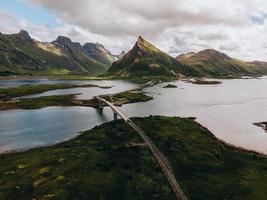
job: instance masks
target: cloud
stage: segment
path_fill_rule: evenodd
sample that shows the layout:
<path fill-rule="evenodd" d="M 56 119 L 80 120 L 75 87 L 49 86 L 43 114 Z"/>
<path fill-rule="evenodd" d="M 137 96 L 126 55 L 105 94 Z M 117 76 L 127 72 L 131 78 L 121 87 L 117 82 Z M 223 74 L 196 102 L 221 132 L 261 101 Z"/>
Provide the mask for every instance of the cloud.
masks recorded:
<path fill-rule="evenodd" d="M 161 49 L 175 56 L 180 53 L 203 50 L 205 48 L 214 48 L 230 55 L 230 56 L 248 60 L 258 59 L 267 61 L 267 32 L 266 13 L 267 1 L 263 0 L 223 0 L 225 1 L 216 0 L 119 0 L 23 0 L 26 2 L 43 7 L 53 12 L 64 25 L 60 27 L 53 28 L 23 20 L 18 20 L 9 14 L 0 12 L 0 26 L 1 30 L 6 30 L 11 31 L 16 27 L 21 27 L 30 31 L 31 35 L 41 40 L 53 40 L 59 35 L 65 35 L 71 37 L 73 41 L 78 41 L 83 43 L 87 41 L 102 43 L 109 49 L 118 54 L 122 50 L 128 50 L 134 43 L 138 35 L 142 35 Z M 5 23 L 1 18 L 8 19 Z"/>
<path fill-rule="evenodd" d="M 76 25 L 84 29 L 94 33 L 116 37 L 116 36 L 143 35 L 154 35 L 159 34 L 172 27 L 176 27 L 189 24 L 191 25 L 206 24 L 225 24 L 231 26 L 242 26 L 246 22 L 244 16 L 239 14 L 238 10 L 232 9 L 229 11 L 217 8 L 220 6 L 228 3 L 214 3 L 215 1 L 208 0 L 209 4 L 199 4 L 197 0 L 164 0 L 126 0 L 75 0 L 75 4 L 73 0 L 60 0 L 56 1 L 52 0 L 27 0 L 32 3 L 43 6 L 53 11 L 61 17 L 62 19 L 71 24 Z M 201 5 L 199 6 L 193 6 L 191 5 Z M 217 12 L 209 12 L 212 10 Z"/>

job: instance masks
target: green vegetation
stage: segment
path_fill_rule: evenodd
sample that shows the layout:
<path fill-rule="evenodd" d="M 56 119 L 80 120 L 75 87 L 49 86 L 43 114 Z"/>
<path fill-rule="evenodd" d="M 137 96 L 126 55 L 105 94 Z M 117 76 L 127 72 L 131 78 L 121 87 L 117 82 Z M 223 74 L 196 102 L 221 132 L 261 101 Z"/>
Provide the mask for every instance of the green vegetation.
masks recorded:
<path fill-rule="evenodd" d="M 116 102 L 116 99 L 126 99 L 130 103 L 141 102 L 145 102 L 153 99 L 153 98 L 148 96 L 143 92 L 124 92 L 116 94 L 113 96 L 113 100 L 114 98 Z"/>
<path fill-rule="evenodd" d="M 121 77 L 140 78 L 146 76 L 161 76 L 177 78 L 182 74 L 187 75 L 191 74 L 190 69 L 185 67 L 174 59 L 174 58 L 163 52 L 145 40 L 140 36 L 132 50 L 127 53 L 124 57 L 116 62 L 115 61 L 109 70 L 107 74 L 109 74 Z"/>
<path fill-rule="evenodd" d="M 125 91 L 127 92 L 116 93 L 118 94 L 106 95 L 101 95 L 99 96 L 114 104 L 115 105 L 120 106 L 125 104 L 141 102 L 145 102 L 153 99 L 152 97 L 148 96 L 143 92 L 133 92 Z M 98 102 L 96 99 L 92 99 L 90 100 L 80 100 L 79 102 L 77 101 L 78 104 L 93 107 L 98 107 Z"/>
<path fill-rule="evenodd" d="M 61 89 L 77 88 L 84 87 L 99 87 L 99 86 L 91 84 L 85 84 L 81 85 L 73 84 L 41 84 L 39 85 L 27 85 L 19 87 L 0 88 L 0 100 L 8 100 L 13 98 L 36 94 L 41 93 L 52 90 Z"/>
<path fill-rule="evenodd" d="M 267 74 L 267 62 L 247 62 L 229 57 L 228 55 L 212 49 L 208 49 L 197 53 L 193 53 L 183 54 L 177 57 L 177 60 L 187 67 L 190 68 L 196 72 L 195 75 L 198 76 L 223 77 L 232 78 L 239 78 L 243 76 L 251 76 Z"/>
<path fill-rule="evenodd" d="M 41 76 L 52 75 L 64 75 L 68 74 L 79 75 L 94 74 L 105 73 L 110 64 L 100 62 L 92 57 L 88 52 L 88 49 L 78 43 L 73 42 L 68 38 L 62 36 L 58 37 L 56 41 L 50 43 L 46 42 L 39 42 L 32 39 L 26 31 L 20 31 L 19 33 L 10 35 L 6 34 L 0 34 L 0 76 L 25 75 L 37 75 Z M 104 56 L 106 54 L 101 54 L 101 60 L 109 59 Z M 97 50 L 97 47 L 91 47 L 91 50 Z M 101 50 L 105 50 L 103 46 Z"/>
<path fill-rule="evenodd" d="M 81 106 L 94 107 L 98 107 L 98 102 L 96 99 L 84 100 L 80 100 L 75 98 L 77 94 L 70 94 L 68 95 L 60 95 L 46 96 L 34 98 L 20 98 L 11 100 L 1 101 L 0 102 L 0 110 L 23 109 L 37 109 L 52 106 Z M 101 95 L 103 98 L 111 102 L 116 105 L 120 106 L 124 104 L 132 103 L 150 101 L 148 100 L 154 99 L 153 98 L 146 95 L 145 93 L 141 92 L 126 92 L 128 91 L 120 93 L 111 95 Z"/>
<path fill-rule="evenodd" d="M 78 137 L 67 142 L 50 147 L 34 149 L 26 152 L 1 156 L 0 169 L 0 199 L 71 199 L 163 199 L 170 200 L 175 198 L 172 191 L 153 156 L 138 135 L 122 121 L 114 121 L 102 125 L 84 133 Z M 265 199 L 267 192 L 266 178 L 267 174 L 267 159 L 257 154 L 243 151 L 228 146 L 219 141 L 206 129 L 191 119 L 186 119 L 174 117 L 149 117 L 147 118 L 137 118 L 133 119 L 149 136 L 170 161 L 178 182 L 189 199 L 196 200 L 208 199 L 212 200 L 225 199 L 238 200 L 242 199 L 251 200 Z"/>
<path fill-rule="evenodd" d="M 73 100 L 75 97 L 74 93 L 70 95 L 61 95 L 47 96 L 35 98 L 28 98 L 15 100 L 0 102 L 0 110 L 20 109 L 37 109 L 45 107 L 54 106 L 76 106 L 76 105 L 73 101 Z"/>

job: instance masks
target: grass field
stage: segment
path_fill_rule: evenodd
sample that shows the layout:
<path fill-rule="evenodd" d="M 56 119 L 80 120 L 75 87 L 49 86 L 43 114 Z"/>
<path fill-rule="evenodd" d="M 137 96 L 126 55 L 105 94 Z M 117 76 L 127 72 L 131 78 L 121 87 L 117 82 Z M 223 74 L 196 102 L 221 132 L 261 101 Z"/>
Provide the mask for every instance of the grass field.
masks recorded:
<path fill-rule="evenodd" d="M 102 125 L 84 133 L 78 137 L 67 142 L 50 147 L 34 149 L 24 152 L 1 156 L 0 169 L 0 199 L 105 199 L 176 199 L 152 154 L 135 132 L 121 121 L 114 121 Z M 158 117 L 138 118 L 132 119 L 141 126 L 159 148 L 168 158 L 173 168 L 178 182 L 189 199 L 207 199 L 212 200 L 225 199 L 238 200 L 242 199 L 251 200 L 264 200 L 267 195 L 267 159 L 259 155 L 253 153 L 242 151 L 226 145 L 217 140 L 210 132 L 191 119 L 186 119 L 174 117 Z"/>

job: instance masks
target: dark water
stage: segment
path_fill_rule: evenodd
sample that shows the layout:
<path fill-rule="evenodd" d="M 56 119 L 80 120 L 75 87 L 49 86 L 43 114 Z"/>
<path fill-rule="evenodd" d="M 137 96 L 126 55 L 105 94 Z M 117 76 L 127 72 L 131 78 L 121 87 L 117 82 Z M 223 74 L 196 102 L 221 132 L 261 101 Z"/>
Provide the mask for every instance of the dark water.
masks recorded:
<path fill-rule="evenodd" d="M 267 134 L 260 128 L 251 124 L 255 122 L 267 121 L 267 78 L 260 79 L 234 80 L 224 80 L 222 85 L 195 85 L 179 81 L 174 83 L 178 88 L 171 88 L 163 89 L 164 84 L 149 88 L 145 90 L 156 99 L 148 102 L 125 105 L 121 108 L 128 116 L 142 116 L 157 115 L 178 116 L 187 117 L 192 116 L 197 117 L 197 121 L 208 128 L 219 138 L 229 143 L 249 149 L 261 152 L 267 154 Z M 81 131 L 87 130 L 106 121 L 112 120 L 112 114 L 109 108 L 105 108 L 101 114 L 93 108 L 75 107 L 51 107 L 37 110 L 24 111 L 26 110 L 4 111 L 0 112 L 0 151 L 11 150 L 25 148 L 30 148 L 38 146 L 49 145 L 63 141 L 76 136 Z M 89 98 L 100 93 L 115 93 L 117 88 L 123 90 L 135 87 L 133 84 L 120 81 L 113 81 L 112 84 L 116 86 L 109 90 L 85 90 L 81 98 Z M 82 91 L 78 88 L 77 89 L 52 91 L 52 94 L 62 94 L 69 92 L 78 93 Z M 91 81 L 89 83 L 96 83 Z"/>
<path fill-rule="evenodd" d="M 101 86 L 112 86 L 112 88 L 107 89 L 103 89 L 95 87 L 83 88 L 82 88 L 60 89 L 46 92 L 39 94 L 25 96 L 21 98 L 34 98 L 38 97 L 56 95 L 75 94 L 82 93 L 76 97 L 79 99 L 90 99 L 97 95 L 108 94 L 112 94 L 121 92 L 138 87 L 137 85 L 129 82 L 121 81 L 107 81 L 101 80 L 103 81 L 89 81 L 85 82 L 81 81 L 77 82 L 76 80 L 76 84 L 89 84 L 87 83 L 95 84 Z"/>
<path fill-rule="evenodd" d="M 0 88 L 11 87 L 15 87 L 25 85 L 30 85 L 47 84 L 65 83 L 74 84 L 88 84 L 92 82 L 93 81 L 87 80 L 89 81 L 83 80 L 58 80 L 40 79 L 32 79 L 30 80 L 0 80 Z"/>

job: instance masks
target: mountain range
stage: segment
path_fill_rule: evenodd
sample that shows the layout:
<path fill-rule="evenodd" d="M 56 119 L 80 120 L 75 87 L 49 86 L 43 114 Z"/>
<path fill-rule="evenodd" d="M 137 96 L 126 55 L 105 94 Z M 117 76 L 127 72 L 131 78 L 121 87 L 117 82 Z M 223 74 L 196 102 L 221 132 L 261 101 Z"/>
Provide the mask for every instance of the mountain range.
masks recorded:
<path fill-rule="evenodd" d="M 258 61 L 248 62 L 232 58 L 225 54 L 215 50 L 209 49 L 195 53 L 182 54 L 176 57 L 175 59 L 160 50 L 145 40 L 140 36 L 139 39 L 131 50 L 121 59 L 115 62 L 108 71 L 108 73 L 123 77 L 154 75 L 167 76 L 186 76 L 201 77 L 205 76 L 218 77 L 226 77 L 247 76 L 267 74 L 267 63 Z"/>
<path fill-rule="evenodd" d="M 181 54 L 175 58 L 186 67 L 193 69 L 199 76 L 207 76 L 205 75 L 214 76 L 234 76 L 238 75 L 245 76 L 267 74 L 267 63 L 265 62 L 253 61 L 255 62 L 246 62 L 238 59 L 232 58 L 227 55 L 216 50 L 211 49 L 207 49 L 196 53 Z"/>
<path fill-rule="evenodd" d="M 104 73 L 118 57 L 113 55 L 100 44 L 88 43 L 82 45 L 76 42 L 72 42 L 69 38 L 60 35 L 54 42 L 42 42 L 32 39 L 28 33 L 28 32 L 22 30 L 16 34 L 4 34 L 0 33 L 0 75 L 11 75 L 38 74 L 42 75 L 49 74 L 93 74 Z"/>
<path fill-rule="evenodd" d="M 191 73 L 190 68 L 185 67 L 179 62 L 174 58 L 163 52 L 145 40 L 140 36 L 137 41 L 133 48 L 125 55 L 122 58 L 115 62 L 113 64 L 108 71 L 108 73 L 123 77 L 134 76 L 178 76 L 182 74 L 185 75 L 190 75 Z"/>
<path fill-rule="evenodd" d="M 121 77 L 164 76 L 180 77 L 182 76 L 199 77 L 208 76 L 212 77 L 233 76 L 250 76 L 267 74 L 267 63 L 259 61 L 247 62 L 229 57 L 228 55 L 212 49 L 208 49 L 195 53 L 182 54 L 174 58 L 165 53 L 150 43 L 140 36 L 132 49 L 126 53 L 124 51 L 119 55 L 114 55 L 102 45 L 98 43 L 86 43 L 83 45 L 77 42 L 73 42 L 69 37 L 60 36 L 55 40 L 51 42 L 41 42 L 31 38 L 28 32 L 22 30 L 16 34 L 4 34 L 0 33 L 0 76 L 11 75 L 53 75 L 68 74 L 85 75 L 104 74 Z"/>

